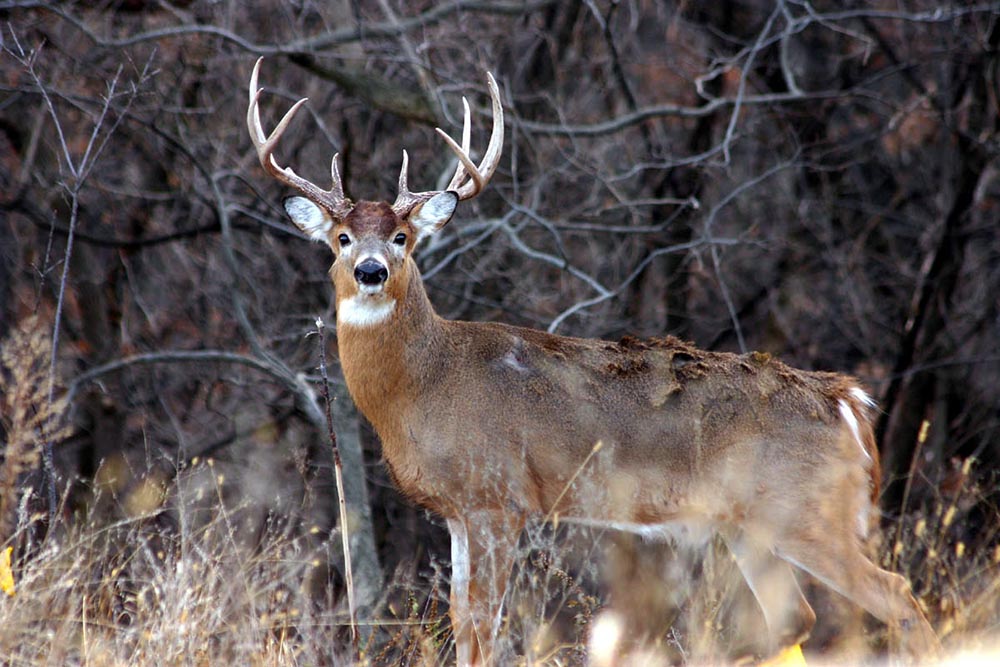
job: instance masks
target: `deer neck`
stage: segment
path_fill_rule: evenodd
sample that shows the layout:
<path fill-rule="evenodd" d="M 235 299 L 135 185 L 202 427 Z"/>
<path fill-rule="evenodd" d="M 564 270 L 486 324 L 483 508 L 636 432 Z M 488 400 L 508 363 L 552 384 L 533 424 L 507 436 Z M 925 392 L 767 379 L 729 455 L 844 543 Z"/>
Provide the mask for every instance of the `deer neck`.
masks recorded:
<path fill-rule="evenodd" d="M 405 265 L 406 275 L 401 297 L 383 304 L 389 311 L 374 322 L 362 324 L 340 317 L 341 309 L 354 306 L 338 295 L 338 322 L 337 333 L 340 361 L 349 391 L 358 408 L 384 438 L 385 429 L 398 427 L 400 417 L 406 410 L 408 399 L 419 395 L 420 369 L 433 362 L 429 360 L 442 322 L 428 299 L 417 266 L 409 258 Z"/>

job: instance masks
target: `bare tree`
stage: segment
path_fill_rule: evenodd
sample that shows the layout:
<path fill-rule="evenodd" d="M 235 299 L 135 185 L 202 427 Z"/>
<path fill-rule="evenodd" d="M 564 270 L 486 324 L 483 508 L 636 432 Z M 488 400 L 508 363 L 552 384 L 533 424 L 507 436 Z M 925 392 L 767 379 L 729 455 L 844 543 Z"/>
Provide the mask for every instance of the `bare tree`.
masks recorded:
<path fill-rule="evenodd" d="M 238 122 L 246 112 L 245 83 L 255 58 L 268 55 L 269 87 L 261 111 L 268 126 L 303 93 L 310 98 L 279 150 L 279 161 L 318 181 L 337 152 L 348 196 L 364 200 L 392 190 L 404 145 L 421 182 L 444 188 L 455 163 L 435 149 L 434 125 L 456 134 L 465 95 L 477 116 L 488 110 L 482 72 L 496 74 L 508 122 L 505 155 L 489 189 L 415 256 L 436 309 L 449 318 L 525 325 L 564 334 L 606 338 L 675 334 L 717 351 L 763 350 L 800 367 L 856 374 L 880 402 L 887 554 L 914 579 L 916 595 L 933 608 L 985 586 L 975 577 L 941 575 L 930 553 L 992 553 L 995 517 L 1000 356 L 996 355 L 1000 246 L 997 230 L 997 3 L 913 3 L 904 7 L 790 0 L 705 3 L 511 1 L 282 3 L 0 0 L 3 35 L 0 90 L 0 337 L 34 314 L 55 334 L 51 366 L 70 389 L 75 434 L 52 444 L 55 499 L 38 495 L 39 507 L 59 507 L 58 524 L 98 496 L 107 520 L 120 518 L 154 478 L 173 490 L 207 456 L 226 479 L 221 499 L 245 518 L 248 550 L 277 518 L 328 568 L 322 587 L 333 606 L 340 593 L 334 493 L 324 414 L 316 398 L 319 361 L 312 333 L 316 316 L 335 321 L 323 253 L 309 250 L 278 204 L 285 190 L 262 181 L 254 151 Z M 436 564 L 447 559 L 447 532 L 392 491 L 376 440 L 348 403 L 338 369 L 332 368 L 334 420 L 345 459 L 347 505 L 359 514 L 353 549 L 373 619 L 392 613 L 409 583 L 427 590 L 427 610 L 442 593 Z M 163 493 L 156 515 L 179 532 L 178 494 Z M 373 638 L 390 653 L 406 651 L 384 631 Z M 931 623 L 959 622 L 938 610 Z M 920 520 L 941 528 L 932 541 Z M 945 520 L 952 505 L 965 520 Z M 487 145 L 478 129 L 471 145 Z"/>

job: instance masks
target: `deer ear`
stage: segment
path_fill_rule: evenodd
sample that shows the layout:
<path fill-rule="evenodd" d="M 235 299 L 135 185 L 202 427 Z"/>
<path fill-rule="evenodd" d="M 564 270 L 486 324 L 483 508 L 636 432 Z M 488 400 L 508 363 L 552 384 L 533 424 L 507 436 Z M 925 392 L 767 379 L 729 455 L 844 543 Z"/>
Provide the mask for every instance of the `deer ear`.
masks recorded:
<path fill-rule="evenodd" d="M 438 194 L 416 208 L 410 213 L 409 221 L 416 231 L 418 241 L 439 231 L 451 218 L 454 213 L 459 199 L 457 193 L 450 191 L 446 191 Z"/>
<path fill-rule="evenodd" d="M 330 244 L 328 235 L 333 226 L 333 219 L 324 209 L 305 197 L 299 196 L 289 196 L 282 201 L 288 215 L 300 230 L 313 240 Z"/>

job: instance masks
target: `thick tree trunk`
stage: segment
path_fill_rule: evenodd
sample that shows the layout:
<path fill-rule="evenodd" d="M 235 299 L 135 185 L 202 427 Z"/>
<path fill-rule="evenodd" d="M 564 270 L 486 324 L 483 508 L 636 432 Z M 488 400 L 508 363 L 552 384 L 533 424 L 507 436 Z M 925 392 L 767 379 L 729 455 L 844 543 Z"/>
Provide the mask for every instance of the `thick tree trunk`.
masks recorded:
<path fill-rule="evenodd" d="M 330 386 L 333 393 L 331 411 L 344 470 L 343 480 L 345 500 L 348 510 L 352 566 L 355 574 L 355 593 L 359 611 L 363 616 L 374 608 L 383 584 L 383 575 L 376 548 L 371 507 L 360 435 L 359 415 L 342 382 Z"/>

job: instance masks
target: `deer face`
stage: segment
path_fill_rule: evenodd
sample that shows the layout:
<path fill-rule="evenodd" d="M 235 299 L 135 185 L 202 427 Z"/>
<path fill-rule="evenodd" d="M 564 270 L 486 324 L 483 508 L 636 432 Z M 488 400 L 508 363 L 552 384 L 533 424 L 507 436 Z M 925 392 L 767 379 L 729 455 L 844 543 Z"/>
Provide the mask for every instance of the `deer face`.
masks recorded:
<path fill-rule="evenodd" d="M 338 306 L 338 323 L 365 326 L 376 324 L 389 317 L 406 295 L 410 273 L 406 268 L 416 243 L 436 232 L 451 219 L 458 201 L 458 194 L 447 190 L 401 214 L 386 202 L 359 201 L 341 220 L 323 207 L 304 197 L 291 197 L 285 200 L 285 208 L 294 223 L 312 239 L 327 243 L 336 255 L 330 274 L 336 290 Z"/>

